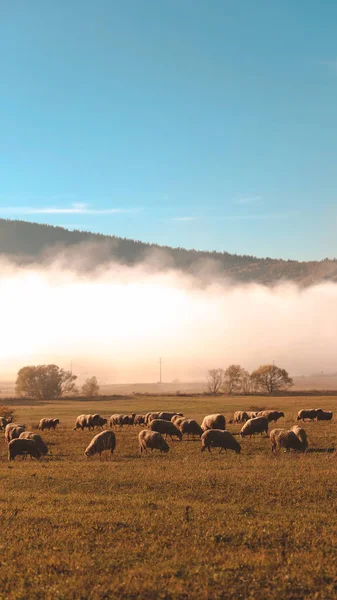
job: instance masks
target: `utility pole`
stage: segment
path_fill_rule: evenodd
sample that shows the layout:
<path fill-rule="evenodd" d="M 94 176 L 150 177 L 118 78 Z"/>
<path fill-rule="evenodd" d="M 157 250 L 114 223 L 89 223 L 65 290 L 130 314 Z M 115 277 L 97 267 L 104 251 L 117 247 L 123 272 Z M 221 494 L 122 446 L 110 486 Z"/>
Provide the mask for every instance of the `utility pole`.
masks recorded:
<path fill-rule="evenodd" d="M 159 367 L 160 371 L 159 375 L 160 374 L 159 382 L 161 385 L 162 381 L 162 359 L 160 356 L 159 361 Z"/>

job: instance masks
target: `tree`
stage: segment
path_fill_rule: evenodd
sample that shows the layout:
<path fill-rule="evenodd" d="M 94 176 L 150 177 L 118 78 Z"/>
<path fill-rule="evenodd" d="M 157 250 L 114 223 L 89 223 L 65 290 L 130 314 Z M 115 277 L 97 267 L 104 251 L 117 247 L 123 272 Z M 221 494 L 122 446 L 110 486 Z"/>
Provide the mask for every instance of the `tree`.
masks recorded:
<path fill-rule="evenodd" d="M 82 387 L 82 391 L 83 395 L 89 398 L 91 398 L 98 395 L 99 393 L 99 387 L 97 379 L 94 375 L 93 377 L 86 379 L 85 382 Z"/>
<path fill-rule="evenodd" d="M 53 364 L 48 365 L 28 366 L 22 368 L 18 371 L 16 383 L 16 390 L 18 394 L 39 399 L 51 399 L 58 398 L 66 394 L 71 394 L 75 389 L 75 382 L 77 376 Z"/>
<path fill-rule="evenodd" d="M 286 370 L 280 368 L 275 365 L 263 365 L 251 373 L 251 377 L 253 385 L 257 390 L 269 393 L 287 389 L 293 385 L 293 381 Z"/>
<path fill-rule="evenodd" d="M 216 395 L 220 390 L 222 387 L 224 383 L 225 372 L 224 369 L 219 368 L 217 369 L 212 369 L 208 371 L 207 380 L 208 386 L 208 390 L 212 395 Z"/>
<path fill-rule="evenodd" d="M 233 365 L 235 364 L 229 366 L 226 370 L 224 374 L 225 378 L 225 384 L 227 388 L 229 394 L 234 394 L 232 393 L 238 392 L 242 389 L 243 377 L 245 372 L 243 368 L 239 365 Z"/>

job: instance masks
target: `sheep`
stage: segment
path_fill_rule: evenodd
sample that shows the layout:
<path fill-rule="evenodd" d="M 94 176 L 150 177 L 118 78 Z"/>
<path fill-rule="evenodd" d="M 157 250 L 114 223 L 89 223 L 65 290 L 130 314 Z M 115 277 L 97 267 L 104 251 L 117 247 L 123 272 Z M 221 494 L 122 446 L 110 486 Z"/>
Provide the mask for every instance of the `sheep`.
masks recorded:
<path fill-rule="evenodd" d="M 302 442 L 305 449 L 306 450 L 308 446 L 308 443 L 306 431 L 304 429 L 297 425 L 294 425 L 291 429 L 291 431 L 293 431 L 301 441 Z"/>
<path fill-rule="evenodd" d="M 262 432 L 268 433 L 268 419 L 262 416 L 260 417 L 256 417 L 247 421 L 243 426 L 240 432 L 241 437 L 245 437 L 249 435 L 251 437 L 255 433 L 264 433 Z"/>
<path fill-rule="evenodd" d="M 114 432 L 110 430 L 106 430 L 99 433 L 93 437 L 90 443 L 86 449 L 84 453 L 87 457 L 95 455 L 97 452 L 101 456 L 102 452 L 106 450 L 110 450 L 112 456 L 114 450 L 116 446 L 116 438 Z"/>
<path fill-rule="evenodd" d="M 11 417 L 7 418 L 2 416 L 0 418 L 0 430 L 5 430 L 6 425 L 12 423 L 12 419 Z"/>
<path fill-rule="evenodd" d="M 187 420 L 186 417 L 177 415 L 173 416 L 175 417 L 172 417 L 171 421 L 176 427 L 180 428 L 181 423 L 186 420 Z"/>
<path fill-rule="evenodd" d="M 296 434 L 293 430 L 274 429 L 270 433 L 270 438 L 273 452 L 280 448 L 284 448 L 287 452 L 291 449 L 303 452 L 305 451 L 305 445 L 303 442 Z"/>
<path fill-rule="evenodd" d="M 121 428 L 123 424 L 123 416 L 119 414 L 115 414 L 110 417 L 110 429 L 113 426 L 117 427 L 118 424 Z"/>
<path fill-rule="evenodd" d="M 55 418 L 56 419 L 48 418 L 42 418 L 39 423 L 38 428 L 40 430 L 49 429 L 47 430 L 53 429 L 55 430 L 57 425 L 60 423 L 59 419 Z"/>
<path fill-rule="evenodd" d="M 76 420 L 75 427 L 74 426 L 73 430 L 81 429 L 82 431 L 86 428 L 88 427 L 89 428 L 88 420 L 87 419 L 87 415 L 81 414 L 83 415 L 79 415 Z"/>
<path fill-rule="evenodd" d="M 226 420 L 223 414 L 212 414 L 205 417 L 201 425 L 201 428 L 205 431 L 209 429 L 216 429 L 225 430 L 226 428 Z"/>
<path fill-rule="evenodd" d="M 134 421 L 134 425 L 141 425 L 145 424 L 145 416 L 143 415 L 135 415 Z"/>
<path fill-rule="evenodd" d="M 103 418 L 98 414 L 95 414 L 91 416 L 90 422 L 94 430 L 95 427 L 101 427 L 102 430 L 105 424 L 107 424 L 107 419 Z"/>
<path fill-rule="evenodd" d="M 185 434 L 194 436 L 195 435 L 201 437 L 203 433 L 203 431 L 201 427 L 195 420 L 191 419 L 186 419 L 181 422 L 179 428 L 183 436 Z"/>
<path fill-rule="evenodd" d="M 204 432 L 201 437 L 202 446 L 201 450 L 202 452 L 207 448 L 210 453 L 211 451 L 211 447 L 215 447 L 220 448 L 219 454 L 223 449 L 228 450 L 226 449 L 234 450 L 238 455 L 241 451 L 241 447 L 238 442 L 230 432 L 218 429 L 211 429 Z"/>
<path fill-rule="evenodd" d="M 146 425 L 149 425 L 150 422 L 155 419 L 158 419 L 159 417 L 160 412 L 149 412 L 151 413 L 147 413 L 146 418 Z"/>
<path fill-rule="evenodd" d="M 321 409 L 303 409 L 298 412 L 297 421 L 301 420 L 306 421 L 304 420 L 308 419 L 311 421 L 313 421 L 317 416 L 318 412 L 322 412 Z"/>
<path fill-rule="evenodd" d="M 138 434 L 139 444 L 139 450 L 141 454 L 144 450 L 146 452 L 148 448 L 152 450 L 156 449 L 160 450 L 161 454 L 163 452 L 167 453 L 169 451 L 169 447 L 167 443 L 159 432 L 147 430 L 143 430 Z"/>
<path fill-rule="evenodd" d="M 182 417 L 183 415 L 182 413 L 170 412 L 163 412 L 165 411 L 158 413 L 158 418 L 161 419 L 169 421 L 171 421 L 174 416 L 177 416 Z"/>
<path fill-rule="evenodd" d="M 324 411 L 320 409 L 316 409 L 317 411 L 317 418 L 316 416 L 317 421 L 327 420 L 331 420 L 333 416 L 333 412 L 331 411 Z"/>
<path fill-rule="evenodd" d="M 245 411 L 247 414 L 249 419 L 254 418 L 258 416 L 258 412 L 256 411 Z"/>
<path fill-rule="evenodd" d="M 9 442 L 8 449 L 8 458 L 10 461 L 15 459 L 14 458 L 19 455 L 25 455 L 29 454 L 31 458 L 39 459 L 41 455 L 40 451 L 37 444 L 35 440 L 29 439 L 14 439 Z"/>
<path fill-rule="evenodd" d="M 20 424 L 17 424 L 11 423 L 6 426 L 5 431 L 5 439 L 7 443 L 14 439 L 19 438 L 20 434 L 25 431 L 25 426 Z"/>
<path fill-rule="evenodd" d="M 153 431 L 160 432 L 158 433 L 164 434 L 169 435 L 172 440 L 172 436 L 176 436 L 181 442 L 182 438 L 182 434 L 180 430 L 170 421 L 163 420 L 159 419 L 154 419 L 149 423 L 148 427 Z"/>
<path fill-rule="evenodd" d="M 264 410 L 266 411 L 262 411 L 258 412 L 257 416 L 259 416 L 266 417 L 268 420 L 268 422 L 277 421 L 279 418 L 284 417 L 284 414 L 285 413 L 274 410 Z"/>
<path fill-rule="evenodd" d="M 245 411 L 237 411 L 234 413 L 233 422 L 236 423 L 242 423 L 246 422 L 249 418 L 248 413 Z"/>
<path fill-rule="evenodd" d="M 39 449 L 41 455 L 46 455 L 48 452 L 48 448 L 47 446 L 40 435 L 33 432 L 22 432 L 19 437 L 19 439 L 30 439 L 35 441 Z"/>

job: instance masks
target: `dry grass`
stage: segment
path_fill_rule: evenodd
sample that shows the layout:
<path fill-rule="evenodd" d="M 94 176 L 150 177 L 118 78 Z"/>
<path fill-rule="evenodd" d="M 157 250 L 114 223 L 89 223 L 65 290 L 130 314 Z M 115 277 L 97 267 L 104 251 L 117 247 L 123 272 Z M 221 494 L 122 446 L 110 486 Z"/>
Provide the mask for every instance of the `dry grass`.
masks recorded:
<path fill-rule="evenodd" d="M 86 459 L 83 453 L 93 433 L 72 430 L 76 415 L 96 411 L 105 416 L 118 412 L 145 412 L 152 409 L 179 410 L 201 422 L 202 417 L 211 412 L 224 412 L 229 416 L 233 410 L 256 405 L 257 399 L 170 398 L 137 398 L 133 400 L 96 402 L 92 408 L 88 403 L 70 402 L 30 407 L 16 407 L 16 419 L 29 427 L 43 416 L 61 418 L 61 425 L 58 431 L 44 432 L 43 436 L 50 448 L 50 456 L 38 462 L 28 459 L 9 463 L 3 433 L 0 440 L 0 497 L 1 525 L 0 598 L 91 599 L 112 598 L 175 599 L 193 598 L 322 599 L 337 598 L 337 456 L 322 453 L 272 455 L 268 438 L 260 437 L 242 440 L 242 453 L 200 453 L 200 441 L 171 442 L 169 455 L 154 453 L 139 457 L 137 438 L 139 427 L 117 430 L 117 447 L 113 459 L 109 457 Z M 289 428 L 293 424 L 299 408 L 319 406 L 334 410 L 336 398 L 301 398 L 260 399 L 263 406 L 284 410 L 286 416 L 277 426 Z M 305 423 L 311 449 L 337 446 L 337 422 Z M 229 430 L 238 431 L 240 426 L 229 424 Z"/>

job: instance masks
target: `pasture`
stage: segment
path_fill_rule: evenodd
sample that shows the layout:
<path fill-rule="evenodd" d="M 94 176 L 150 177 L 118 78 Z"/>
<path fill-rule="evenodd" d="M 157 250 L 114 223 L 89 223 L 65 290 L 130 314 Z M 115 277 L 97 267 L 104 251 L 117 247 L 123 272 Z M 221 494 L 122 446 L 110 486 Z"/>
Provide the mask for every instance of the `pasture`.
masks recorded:
<path fill-rule="evenodd" d="M 58 417 L 61 423 L 56 431 L 44 431 L 42 435 L 51 453 L 39 461 L 18 458 L 9 464 L 4 434 L 0 432 L 0 501 L 1 521 L 0 598 L 89 599 L 245 599 L 337 599 L 337 455 L 317 452 L 303 454 L 281 452 L 272 456 L 268 437 L 261 436 L 240 440 L 242 453 L 200 452 L 200 439 L 169 442 L 171 452 L 162 455 L 157 451 L 139 456 L 137 434 L 143 427 L 126 427 L 116 430 L 117 446 L 113 456 L 86 458 L 83 452 L 94 434 L 89 431 L 72 431 L 77 414 L 97 412 L 106 417 L 114 413 L 145 413 L 150 410 L 177 410 L 201 422 L 206 413 L 223 412 L 229 419 L 235 409 L 273 408 L 285 411 L 285 418 L 270 426 L 289 429 L 295 423 L 298 409 L 319 407 L 335 411 L 337 397 L 302 397 L 281 398 L 139 397 L 88 402 L 73 401 L 15 406 L 16 420 L 30 429 L 43 417 Z M 337 446 L 337 410 L 333 422 L 304 423 L 311 450 Z M 227 424 L 229 431 L 238 432 L 242 426 Z"/>

